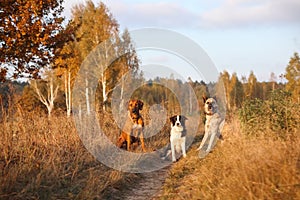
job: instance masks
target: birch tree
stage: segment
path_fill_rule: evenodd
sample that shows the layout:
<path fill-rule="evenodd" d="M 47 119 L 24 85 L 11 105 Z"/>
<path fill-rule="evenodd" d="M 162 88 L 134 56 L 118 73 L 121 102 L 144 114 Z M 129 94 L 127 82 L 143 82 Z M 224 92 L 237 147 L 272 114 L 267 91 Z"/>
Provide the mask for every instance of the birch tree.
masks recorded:
<path fill-rule="evenodd" d="M 131 70 L 131 75 L 133 76 L 137 76 L 136 72 L 137 72 L 139 64 L 139 60 L 138 60 L 136 52 L 132 42 L 131 39 L 128 29 L 125 29 L 123 34 L 122 35 L 122 45 L 120 45 L 120 48 L 122 48 L 118 50 L 124 52 L 124 54 L 120 60 L 120 66 L 121 64 L 120 71 L 120 79 L 121 85 L 120 98 L 120 113 L 124 106 L 124 93 L 125 85 L 129 83 L 125 83 L 125 76 L 126 73 Z M 128 80 L 126 80 L 126 81 L 130 81 Z"/>
<path fill-rule="evenodd" d="M 81 84 L 86 87 L 84 93 L 87 105 L 90 98 L 97 98 L 97 105 L 100 104 L 102 109 L 106 111 L 106 106 L 110 101 L 110 97 L 113 90 L 117 83 L 121 80 L 122 88 L 123 91 L 126 84 L 124 80 L 122 80 L 123 75 L 131 69 L 137 69 L 138 65 L 138 60 L 128 32 L 126 29 L 121 37 L 119 34 L 119 26 L 116 21 L 112 16 L 106 6 L 102 3 L 96 6 L 92 1 L 88 1 L 84 4 L 73 7 L 72 19 L 68 25 L 67 30 L 72 30 L 72 40 L 67 43 L 63 48 L 61 54 L 57 60 L 57 67 L 63 68 L 66 71 L 71 71 L 71 79 L 70 81 L 71 89 L 77 74 L 82 63 L 86 62 L 87 57 L 91 58 L 90 65 L 99 71 L 95 72 L 86 72 L 86 73 L 98 76 L 98 85 L 96 97 L 89 97 L 86 95 L 94 95 L 87 88 L 92 86 L 88 79 L 83 79 Z M 110 60 L 119 54 L 120 57 L 115 60 Z M 70 98 L 66 103 L 72 101 Z M 101 49 L 97 48 L 100 46 L 104 48 Z M 123 98 L 121 93 L 120 99 Z M 119 53 L 124 51 L 124 54 Z M 65 87 L 65 92 L 68 87 Z"/>
<path fill-rule="evenodd" d="M 63 84 L 62 89 L 64 91 L 65 97 L 66 113 L 68 118 L 71 114 L 72 110 L 72 86 L 74 82 L 74 80 L 78 72 L 80 65 L 80 61 L 79 52 L 77 46 L 77 42 L 75 37 L 74 32 L 71 32 L 73 40 L 67 42 L 63 47 L 60 52 L 60 55 L 56 58 L 55 63 L 55 68 L 57 75 L 61 77 L 62 79 Z"/>
<path fill-rule="evenodd" d="M 57 97 L 59 86 L 57 79 L 54 73 L 48 70 L 46 78 L 43 80 L 32 80 L 31 79 L 30 84 L 34 91 L 38 100 L 41 101 L 42 104 L 46 106 L 48 113 L 48 117 L 51 117 L 51 113 L 54 108 L 54 102 Z"/>
<path fill-rule="evenodd" d="M 73 17 L 74 22 L 78 27 L 75 34 L 79 40 L 76 45 L 79 50 L 79 56 L 82 61 L 99 45 L 107 40 L 112 39 L 118 36 L 118 25 L 116 21 L 109 12 L 106 6 L 102 2 L 96 7 L 92 1 L 87 1 L 85 5 L 81 5 L 74 8 L 73 13 L 74 19 Z M 106 64 L 105 60 L 109 60 L 109 57 L 113 55 L 114 48 L 108 44 L 113 44 L 108 42 L 104 49 L 105 49 L 105 52 L 97 52 L 99 57 L 94 60 L 93 64 L 97 65 L 101 72 L 99 75 L 99 84 L 103 109 L 105 109 L 105 104 L 107 103 L 109 94 L 113 89 L 110 87 L 113 77 L 105 70 Z"/>
<path fill-rule="evenodd" d="M 67 116 L 68 118 L 71 114 L 71 105 L 72 107 L 71 102 L 72 102 L 71 99 L 72 95 L 71 84 L 71 74 L 70 70 L 66 70 L 64 74 L 64 84 L 65 100 L 67 112 Z"/>

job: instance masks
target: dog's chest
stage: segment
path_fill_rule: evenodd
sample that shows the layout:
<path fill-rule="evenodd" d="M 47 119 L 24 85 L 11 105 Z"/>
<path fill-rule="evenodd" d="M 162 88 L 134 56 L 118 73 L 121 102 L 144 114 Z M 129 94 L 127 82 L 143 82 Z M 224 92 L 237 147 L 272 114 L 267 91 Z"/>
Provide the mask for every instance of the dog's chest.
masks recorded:
<path fill-rule="evenodd" d="M 139 130 L 143 128 L 141 124 L 137 124 L 135 121 L 137 120 L 134 120 L 129 117 L 127 117 L 127 118 L 122 129 L 122 131 L 128 134 L 130 134 L 133 132 L 131 131 L 138 130 Z"/>
<path fill-rule="evenodd" d="M 211 122 L 212 116 L 206 116 L 205 127 L 205 131 L 206 133 L 209 129 Z"/>
<path fill-rule="evenodd" d="M 173 141 L 177 139 L 181 139 L 182 137 L 182 131 L 176 130 L 176 128 L 172 128 L 171 131 L 170 137 L 171 141 Z"/>
<path fill-rule="evenodd" d="M 205 132 L 206 132 L 211 128 L 215 126 L 217 126 L 217 123 L 218 125 L 221 120 L 222 120 L 219 114 L 217 113 L 213 114 L 215 115 L 207 115 L 206 117 L 205 128 Z"/>

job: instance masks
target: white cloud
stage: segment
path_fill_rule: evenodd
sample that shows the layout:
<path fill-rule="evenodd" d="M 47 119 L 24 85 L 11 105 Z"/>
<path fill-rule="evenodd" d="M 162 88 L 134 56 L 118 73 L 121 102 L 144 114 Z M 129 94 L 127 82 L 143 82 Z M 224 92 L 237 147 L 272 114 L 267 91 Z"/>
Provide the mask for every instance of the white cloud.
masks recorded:
<path fill-rule="evenodd" d="M 103 0 L 122 27 L 137 28 L 137 27 L 156 26 L 168 28 L 193 28 L 197 27 L 206 28 L 231 28 L 247 26 L 255 26 L 293 24 L 300 22 L 300 0 L 217 0 L 211 1 L 203 0 L 191 1 L 187 2 L 183 1 L 168 1 L 150 0 L 138 1 L 116 0 Z M 76 4 L 84 2 L 84 0 L 68 0 L 68 3 L 66 3 L 67 9 Z M 101 0 L 93 0 L 96 4 Z"/>
<path fill-rule="evenodd" d="M 111 10 L 112 13 L 123 26 L 132 26 L 136 27 L 147 26 L 155 26 L 174 27 L 178 27 L 187 26 L 194 22 L 194 20 L 197 16 L 191 12 L 182 5 L 174 2 L 169 2 L 141 3 L 129 4 L 122 1 L 115 1 L 107 3 Z"/>
<path fill-rule="evenodd" d="M 206 26 L 217 27 L 232 27 L 250 25 L 263 25 L 267 24 L 276 25 L 284 24 L 299 23 L 300 15 L 300 1 L 298 0 L 238 0 L 226 0 L 218 7 L 209 11 L 202 13 L 201 18 L 203 19 L 201 20 Z"/>

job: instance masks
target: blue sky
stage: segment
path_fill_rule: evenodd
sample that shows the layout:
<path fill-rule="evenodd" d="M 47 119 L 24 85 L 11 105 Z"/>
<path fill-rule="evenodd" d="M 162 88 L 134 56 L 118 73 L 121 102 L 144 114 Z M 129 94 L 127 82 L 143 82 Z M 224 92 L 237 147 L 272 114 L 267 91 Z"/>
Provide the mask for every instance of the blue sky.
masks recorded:
<path fill-rule="evenodd" d="M 199 44 L 213 61 L 220 72 L 226 70 L 231 73 L 236 72 L 239 77 L 244 76 L 248 76 L 252 69 L 259 80 L 268 80 L 272 71 L 278 76 L 284 72 L 290 58 L 294 52 L 300 52 L 300 0 L 191 0 L 187 1 L 177 0 L 103 0 L 120 25 L 122 31 L 125 27 L 130 30 L 147 27 L 164 28 L 178 32 L 190 38 Z M 69 18 L 71 6 L 84 2 L 84 0 L 66 0 L 66 8 L 65 15 Z M 156 58 L 167 63 L 170 58 L 163 55 L 156 55 Z M 155 58 L 145 57 L 145 62 L 149 61 Z M 93 0 L 97 4 L 99 0 Z"/>

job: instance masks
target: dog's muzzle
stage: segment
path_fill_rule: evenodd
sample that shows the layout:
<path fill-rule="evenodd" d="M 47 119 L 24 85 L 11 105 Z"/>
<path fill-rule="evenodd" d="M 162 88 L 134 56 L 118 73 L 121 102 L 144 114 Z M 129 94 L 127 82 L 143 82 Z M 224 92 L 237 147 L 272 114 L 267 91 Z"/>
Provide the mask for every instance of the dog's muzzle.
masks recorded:
<path fill-rule="evenodd" d="M 212 109 L 212 104 L 208 104 L 208 109 Z"/>
<path fill-rule="evenodd" d="M 172 128 L 178 132 L 182 132 L 183 131 L 183 127 L 181 125 L 179 126 L 175 126 Z"/>
<path fill-rule="evenodd" d="M 131 113 L 138 114 L 139 110 L 138 108 L 133 108 L 132 111 L 133 112 Z"/>

